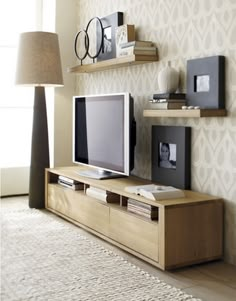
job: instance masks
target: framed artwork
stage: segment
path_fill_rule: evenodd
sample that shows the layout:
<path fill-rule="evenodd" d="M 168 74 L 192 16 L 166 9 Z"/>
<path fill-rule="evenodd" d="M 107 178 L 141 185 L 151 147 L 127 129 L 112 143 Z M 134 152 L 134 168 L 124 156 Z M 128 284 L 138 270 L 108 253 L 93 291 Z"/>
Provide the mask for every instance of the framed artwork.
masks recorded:
<path fill-rule="evenodd" d="M 153 181 L 159 184 L 171 186 L 182 189 L 190 189 L 191 181 L 191 173 L 190 169 L 191 163 L 191 127 L 171 126 L 152 126 L 152 181 Z"/>
<path fill-rule="evenodd" d="M 100 53 L 97 58 L 97 61 L 107 60 L 108 59 L 115 58 L 116 56 L 116 37 L 115 39 L 116 33 L 116 28 L 121 25 L 123 25 L 123 13 L 121 12 L 117 12 L 105 17 L 104 17 L 100 19 L 102 23 L 103 29 L 103 47 Z M 98 50 L 100 46 L 101 36 L 101 31 L 97 29 L 97 50 Z"/>
<path fill-rule="evenodd" d="M 189 60 L 187 62 L 187 93 L 186 97 L 189 106 L 199 106 L 200 108 L 211 109 L 225 109 L 225 56 L 213 56 L 212 57 L 208 57 Z"/>

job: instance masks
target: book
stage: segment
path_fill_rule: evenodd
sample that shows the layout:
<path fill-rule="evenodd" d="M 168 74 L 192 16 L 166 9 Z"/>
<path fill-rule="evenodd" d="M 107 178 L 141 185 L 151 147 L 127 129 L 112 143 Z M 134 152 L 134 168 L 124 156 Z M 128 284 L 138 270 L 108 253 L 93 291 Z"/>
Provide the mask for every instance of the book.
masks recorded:
<path fill-rule="evenodd" d="M 140 207 L 143 209 L 149 210 L 149 211 L 151 210 L 153 206 L 149 204 L 144 203 L 131 198 L 127 198 L 129 199 L 127 201 L 128 205 L 132 205 Z"/>
<path fill-rule="evenodd" d="M 166 102 L 149 102 L 147 109 L 155 109 L 160 110 L 177 109 L 181 109 L 183 108 L 181 107 L 186 105 L 186 101 L 182 101 L 174 102 L 164 101 Z"/>
<path fill-rule="evenodd" d="M 185 99 L 171 99 L 173 98 L 166 99 L 162 98 L 164 99 L 153 99 L 149 101 L 155 103 L 160 103 L 165 102 L 163 103 L 168 102 L 174 102 L 176 103 L 181 102 L 185 102 L 186 104 L 187 100 Z"/>
<path fill-rule="evenodd" d="M 105 196 L 111 192 L 109 192 L 103 189 L 92 186 L 90 186 L 89 189 L 95 191 L 93 192 L 98 193 Z"/>
<path fill-rule="evenodd" d="M 125 191 L 131 193 L 133 193 L 144 197 L 151 200 L 161 200 L 175 198 L 180 198 L 185 197 L 184 191 L 171 186 L 166 186 L 151 184 L 146 184 L 148 185 L 129 186 L 125 187 Z"/>
<path fill-rule="evenodd" d="M 65 187 L 75 190 L 82 190 L 84 189 L 84 185 L 83 183 L 79 183 L 75 184 L 66 182 L 62 180 L 58 179 L 58 184 L 59 184 Z"/>
<path fill-rule="evenodd" d="M 118 203 L 120 200 L 120 196 L 117 194 L 110 192 L 108 192 L 104 194 L 104 192 L 99 192 L 99 190 L 92 188 L 94 187 L 90 187 L 86 189 L 86 195 L 90 196 L 91 197 L 95 198 L 106 203 Z"/>
<path fill-rule="evenodd" d="M 157 210 L 155 214 L 153 213 L 151 213 L 151 214 L 136 210 L 137 209 L 128 208 L 128 211 L 138 215 L 141 216 L 142 216 L 149 219 L 154 220 L 158 219 L 158 212 Z"/>
<path fill-rule="evenodd" d="M 61 175 L 57 178 L 60 180 L 66 183 L 75 184 L 79 184 L 80 182 L 67 177 Z"/>
<path fill-rule="evenodd" d="M 129 46 L 131 47 L 121 48 L 120 50 L 117 54 L 118 57 L 120 57 L 132 55 L 136 54 L 137 55 L 156 55 L 157 53 L 157 48 L 155 47 L 143 47 Z"/>
<path fill-rule="evenodd" d="M 131 46 L 140 47 L 151 47 L 153 46 L 153 42 L 149 41 L 143 41 L 135 40 L 137 41 L 132 41 L 124 43 L 121 43 L 120 46 L 122 48 L 126 48 Z"/>
<path fill-rule="evenodd" d="M 133 58 L 131 58 L 136 60 L 137 59 L 140 61 L 146 61 L 144 62 L 151 61 L 149 62 L 157 61 L 158 58 L 156 54 L 154 55 L 145 55 L 133 54 L 131 55 L 135 57 Z M 121 56 L 124 58 L 126 58 L 126 56 Z M 138 58 L 136 58 L 137 55 Z"/>
<path fill-rule="evenodd" d="M 127 209 L 128 211 L 139 215 L 153 220 L 158 218 L 158 208 L 148 204 L 143 203 L 139 201 L 129 198 L 127 202 Z"/>
<path fill-rule="evenodd" d="M 153 97 L 153 99 L 186 99 L 186 94 L 184 93 L 157 93 L 159 94 L 154 94 Z"/>

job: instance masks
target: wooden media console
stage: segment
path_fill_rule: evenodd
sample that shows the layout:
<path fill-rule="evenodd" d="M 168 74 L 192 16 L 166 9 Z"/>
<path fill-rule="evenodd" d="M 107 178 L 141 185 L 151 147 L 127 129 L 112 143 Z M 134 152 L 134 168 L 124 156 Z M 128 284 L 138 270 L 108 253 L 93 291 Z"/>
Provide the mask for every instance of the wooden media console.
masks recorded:
<path fill-rule="evenodd" d="M 151 182 L 134 177 L 130 177 L 102 180 L 97 180 L 81 176 L 76 172 L 85 168 L 80 166 L 63 167 L 46 170 L 46 208 L 56 214 L 113 244 L 162 269 L 171 269 L 221 258 L 223 250 L 223 201 L 219 198 L 205 194 L 186 190 L 184 198 L 156 201 L 152 201 L 138 195 L 129 193 L 124 190 L 126 186 L 149 184 Z M 127 210 L 127 201 L 129 197 L 142 203 L 151 205 L 158 209 L 158 219 L 152 220 L 138 215 Z M 87 195 L 85 190 L 91 186 L 99 188 L 118 197 L 116 202 L 108 203 Z M 74 190 L 57 183 L 60 175 L 81 183 L 82 189 Z"/>

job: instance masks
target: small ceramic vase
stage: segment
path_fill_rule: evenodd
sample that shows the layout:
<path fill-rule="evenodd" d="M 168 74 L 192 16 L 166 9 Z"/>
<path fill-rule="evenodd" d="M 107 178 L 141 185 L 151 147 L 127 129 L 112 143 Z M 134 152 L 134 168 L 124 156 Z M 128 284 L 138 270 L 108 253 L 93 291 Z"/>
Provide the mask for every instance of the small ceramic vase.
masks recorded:
<path fill-rule="evenodd" d="M 179 82 L 179 74 L 177 70 L 169 66 L 166 66 L 168 67 L 165 67 L 159 72 L 158 77 L 158 84 L 160 92 L 161 93 L 175 93 L 178 88 Z"/>

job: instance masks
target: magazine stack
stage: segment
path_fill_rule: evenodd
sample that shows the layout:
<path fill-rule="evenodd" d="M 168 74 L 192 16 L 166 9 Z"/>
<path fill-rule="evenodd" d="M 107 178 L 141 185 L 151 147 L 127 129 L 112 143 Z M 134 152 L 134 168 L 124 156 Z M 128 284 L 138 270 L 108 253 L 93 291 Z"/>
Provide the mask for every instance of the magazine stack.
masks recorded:
<path fill-rule="evenodd" d="M 127 204 L 127 210 L 134 213 L 149 219 L 153 220 L 157 220 L 158 218 L 158 208 L 148 204 L 140 202 L 136 200 L 129 198 Z"/>

